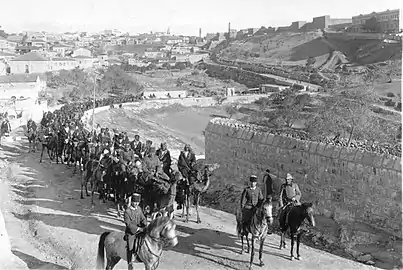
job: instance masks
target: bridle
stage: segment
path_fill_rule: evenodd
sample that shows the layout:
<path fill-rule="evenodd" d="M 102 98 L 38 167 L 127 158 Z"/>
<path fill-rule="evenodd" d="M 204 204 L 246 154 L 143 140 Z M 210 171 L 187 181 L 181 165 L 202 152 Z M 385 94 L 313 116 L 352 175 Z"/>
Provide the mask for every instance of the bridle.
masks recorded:
<path fill-rule="evenodd" d="M 160 237 L 156 237 L 149 235 L 151 234 L 146 233 L 149 238 L 153 241 L 157 243 L 159 246 L 163 247 L 166 243 L 174 240 L 177 239 L 176 233 L 174 237 L 164 237 L 162 240 Z M 157 261 L 151 266 L 153 270 L 158 268 L 160 261 L 163 251 L 162 247 L 161 250 L 158 255 L 154 252 L 153 252 L 148 243 L 145 238 L 144 240 L 145 244 L 148 250 L 153 256 L 157 257 Z M 161 231 L 163 231 L 168 230 L 167 226 L 173 227 L 173 224 L 172 226 L 169 220 L 168 222 Z M 168 229 L 171 230 L 172 228 Z"/>

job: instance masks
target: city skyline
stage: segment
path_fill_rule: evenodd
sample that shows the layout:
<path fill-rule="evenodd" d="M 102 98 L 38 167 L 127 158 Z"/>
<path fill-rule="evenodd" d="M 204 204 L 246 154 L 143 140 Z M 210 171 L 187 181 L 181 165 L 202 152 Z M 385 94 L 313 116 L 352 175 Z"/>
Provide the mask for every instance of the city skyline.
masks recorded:
<path fill-rule="evenodd" d="M 84 31 L 89 32 L 99 32 L 106 29 L 118 29 L 124 32 L 134 33 L 157 32 L 165 32 L 169 26 L 173 34 L 180 34 L 198 36 L 201 27 L 203 36 L 207 33 L 224 32 L 228 30 L 228 22 L 231 22 L 231 28 L 238 29 L 266 26 L 288 26 L 294 21 L 310 21 L 314 17 L 326 15 L 337 18 L 350 18 L 356 15 L 389 9 L 401 8 L 401 4 L 395 0 L 376 1 L 372 0 L 366 1 L 362 0 L 356 1 L 338 0 L 337 5 L 331 6 L 326 1 L 312 0 L 307 4 L 297 0 L 292 0 L 280 2 L 273 6 L 267 1 L 261 0 L 252 0 L 245 3 L 226 0 L 217 1 L 207 0 L 201 3 L 189 5 L 189 2 L 184 0 L 164 1 L 159 0 L 139 3 L 127 0 L 110 1 L 100 0 L 72 0 L 68 2 L 68 7 L 63 7 L 62 2 L 49 0 L 39 0 L 35 1 L 21 0 L 17 2 L 7 2 L 3 7 L 0 24 L 6 32 L 37 31 L 58 32 Z M 19 20 L 15 20 L 18 14 Z"/>

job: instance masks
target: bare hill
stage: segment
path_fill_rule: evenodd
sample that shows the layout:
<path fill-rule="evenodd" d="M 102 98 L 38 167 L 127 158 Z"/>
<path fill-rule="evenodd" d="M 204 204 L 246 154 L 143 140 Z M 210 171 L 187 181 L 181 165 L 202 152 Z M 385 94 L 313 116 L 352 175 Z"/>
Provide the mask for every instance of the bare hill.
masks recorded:
<path fill-rule="evenodd" d="M 324 67 L 328 69 L 333 69 L 339 65 L 349 63 L 362 65 L 380 62 L 392 59 L 401 59 L 402 55 L 401 43 L 385 43 L 384 40 L 373 37 L 361 37 L 349 36 L 339 33 L 335 34 L 318 32 L 296 33 L 275 33 L 251 37 L 241 40 L 237 40 L 230 43 L 226 48 L 221 51 L 224 57 L 232 59 L 247 59 L 250 61 L 272 64 L 277 64 L 281 62 L 284 65 L 305 65 L 308 58 L 312 57 L 316 60 L 314 64 L 315 67 Z"/>

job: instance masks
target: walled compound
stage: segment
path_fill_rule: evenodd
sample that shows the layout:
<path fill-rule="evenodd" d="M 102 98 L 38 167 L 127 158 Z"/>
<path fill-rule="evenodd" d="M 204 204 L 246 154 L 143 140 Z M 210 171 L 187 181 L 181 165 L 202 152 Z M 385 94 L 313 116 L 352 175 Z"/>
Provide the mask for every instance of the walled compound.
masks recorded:
<path fill-rule="evenodd" d="M 402 173 L 401 158 L 358 150 L 353 148 L 341 147 L 315 142 L 305 141 L 254 130 L 253 125 L 245 124 L 229 119 L 213 118 L 205 129 L 205 154 L 207 162 L 216 163 L 222 165 L 216 174 L 218 181 L 234 185 L 235 191 L 243 188 L 251 173 L 258 175 L 268 167 L 274 175 L 274 188 L 278 195 L 279 188 L 287 172 L 291 173 L 301 188 L 303 202 L 313 202 L 319 214 L 343 215 L 343 219 L 360 221 L 382 229 L 401 237 L 402 202 Z"/>

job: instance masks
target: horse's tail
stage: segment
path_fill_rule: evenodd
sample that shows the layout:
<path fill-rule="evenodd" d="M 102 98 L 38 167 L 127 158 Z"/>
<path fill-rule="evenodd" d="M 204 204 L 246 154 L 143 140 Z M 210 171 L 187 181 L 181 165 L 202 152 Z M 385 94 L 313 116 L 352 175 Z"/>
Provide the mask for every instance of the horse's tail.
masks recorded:
<path fill-rule="evenodd" d="M 103 269 L 104 269 L 104 260 L 105 262 L 104 255 L 104 244 L 106 237 L 111 233 L 109 232 L 104 232 L 100 237 L 99 243 L 98 246 L 98 251 L 97 258 L 96 269 L 100 270 Z"/>

